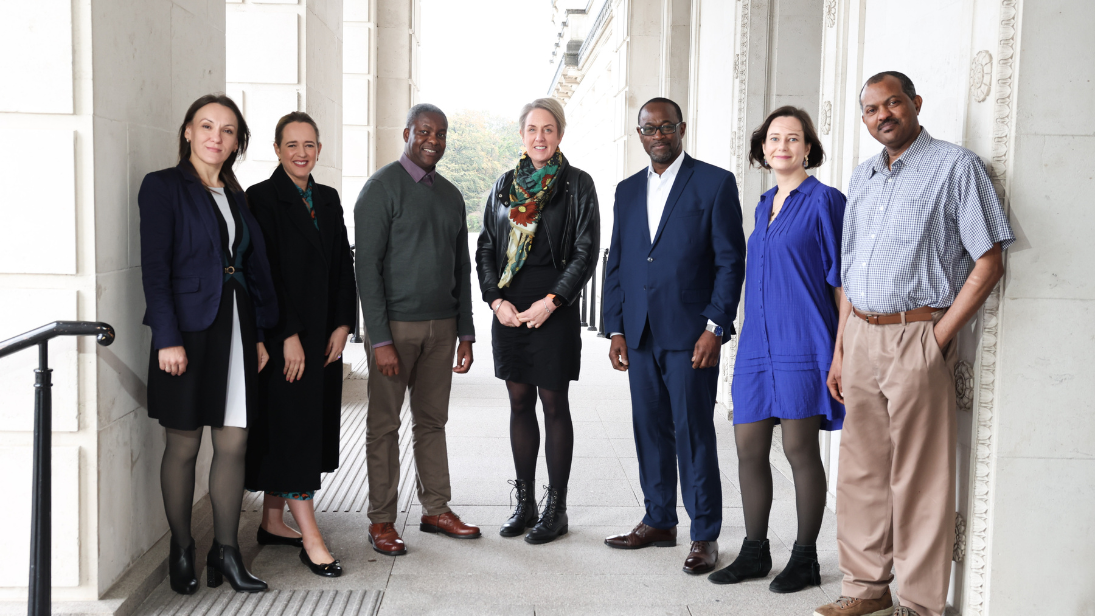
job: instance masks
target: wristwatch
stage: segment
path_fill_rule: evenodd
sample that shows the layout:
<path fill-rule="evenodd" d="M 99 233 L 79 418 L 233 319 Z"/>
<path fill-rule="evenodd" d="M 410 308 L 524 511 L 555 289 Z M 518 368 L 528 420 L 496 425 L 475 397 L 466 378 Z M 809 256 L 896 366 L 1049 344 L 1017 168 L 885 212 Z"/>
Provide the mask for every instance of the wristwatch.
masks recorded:
<path fill-rule="evenodd" d="M 555 294 L 549 294 L 546 296 L 550 298 L 555 307 L 559 307 L 563 304 L 563 300 Z"/>
<path fill-rule="evenodd" d="M 720 326 L 712 322 L 709 322 L 706 327 L 705 330 L 711 332 L 718 337 L 723 337 L 723 328 Z"/>

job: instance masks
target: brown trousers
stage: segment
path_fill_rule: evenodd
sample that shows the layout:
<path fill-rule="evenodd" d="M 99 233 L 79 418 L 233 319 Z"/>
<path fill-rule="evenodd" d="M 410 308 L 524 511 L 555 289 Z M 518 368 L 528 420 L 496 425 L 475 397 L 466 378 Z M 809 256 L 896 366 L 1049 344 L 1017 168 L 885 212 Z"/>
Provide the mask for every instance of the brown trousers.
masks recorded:
<path fill-rule="evenodd" d="M 456 318 L 440 320 L 411 322 L 390 321 L 389 325 L 400 361 L 398 374 L 387 378 L 376 368 L 375 355 L 370 342 L 366 340 L 369 369 L 368 389 L 369 403 L 366 421 L 366 453 L 370 494 L 368 515 L 372 523 L 395 522 L 398 514 L 399 448 L 400 413 L 409 387 L 417 493 L 426 515 L 437 515 L 448 512 L 451 496 L 445 427 L 447 422 L 454 356 L 457 340 Z"/>
<path fill-rule="evenodd" d="M 840 444 L 837 492 L 837 530 L 840 567 L 844 575 L 842 595 L 861 598 L 877 598 L 885 594 L 896 570 L 900 603 L 923 616 L 941 616 L 945 608 L 954 542 L 956 453 L 956 396 L 953 372 L 957 358 L 953 341 L 942 351 L 935 340 L 932 321 L 887 325 L 871 325 L 852 315 L 844 332 L 843 388 L 847 412 Z M 937 321 L 944 311 L 933 314 Z"/>

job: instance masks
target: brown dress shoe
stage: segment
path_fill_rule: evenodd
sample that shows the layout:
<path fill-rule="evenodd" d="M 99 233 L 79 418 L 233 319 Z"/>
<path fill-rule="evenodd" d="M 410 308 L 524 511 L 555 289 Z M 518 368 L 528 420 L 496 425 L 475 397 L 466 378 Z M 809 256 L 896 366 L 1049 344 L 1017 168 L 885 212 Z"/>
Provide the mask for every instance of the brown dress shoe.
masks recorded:
<path fill-rule="evenodd" d="M 463 523 L 457 515 L 451 511 L 435 516 L 422 516 L 420 527 L 421 532 L 444 534 L 449 537 L 461 539 L 472 539 L 481 537 L 481 533 L 478 527 Z"/>
<path fill-rule="evenodd" d="M 718 560 L 718 546 L 717 541 L 693 541 L 691 545 L 691 550 L 684 563 L 683 571 L 690 574 L 697 574 L 706 573 L 713 570 Z"/>
<path fill-rule="evenodd" d="M 394 523 L 376 523 L 369 526 L 369 541 L 375 551 L 384 555 L 395 556 L 406 554 L 406 547 L 395 528 Z"/>
<path fill-rule="evenodd" d="M 638 549 L 651 546 L 660 547 L 672 547 L 676 545 L 676 527 L 665 529 L 657 529 L 641 522 L 628 533 L 607 537 L 604 542 L 609 547 L 620 549 Z"/>
<path fill-rule="evenodd" d="M 891 594 L 888 590 L 882 597 L 875 599 L 863 599 L 843 596 L 834 602 L 818 608 L 814 611 L 814 616 L 890 616 L 895 610 Z"/>

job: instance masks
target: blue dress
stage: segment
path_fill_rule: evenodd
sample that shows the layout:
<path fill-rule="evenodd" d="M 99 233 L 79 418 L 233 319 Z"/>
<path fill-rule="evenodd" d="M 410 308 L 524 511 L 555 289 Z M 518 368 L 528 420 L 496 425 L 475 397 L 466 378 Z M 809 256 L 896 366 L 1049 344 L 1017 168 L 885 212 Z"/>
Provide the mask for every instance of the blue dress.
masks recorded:
<path fill-rule="evenodd" d="M 802 419 L 823 414 L 821 429 L 840 430 L 845 414 L 844 406 L 832 398 L 825 383 L 831 363 L 839 316 L 832 289 L 841 285 L 840 248 L 846 198 L 840 191 L 809 177 L 788 196 L 777 218 L 768 225 L 776 187 L 763 194 L 755 212 L 755 229 L 748 241 L 744 300 L 745 318 L 740 335 L 731 390 L 735 425 L 770 419 Z"/>

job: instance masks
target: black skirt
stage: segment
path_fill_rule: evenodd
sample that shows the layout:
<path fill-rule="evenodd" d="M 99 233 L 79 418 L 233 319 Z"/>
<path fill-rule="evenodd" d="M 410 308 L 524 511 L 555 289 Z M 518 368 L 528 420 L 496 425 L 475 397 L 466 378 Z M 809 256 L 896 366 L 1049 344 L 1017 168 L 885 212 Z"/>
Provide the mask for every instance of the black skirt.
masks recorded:
<path fill-rule="evenodd" d="M 492 343 L 496 377 L 504 380 L 533 385 L 552 391 L 562 391 L 579 378 L 581 357 L 581 335 L 580 312 L 577 304 L 559 306 L 539 328 L 503 326 L 495 317 L 492 324 Z M 514 304 L 518 312 L 526 311 L 534 302 L 542 300 L 558 274 L 551 265 L 533 266 L 527 264 L 517 274 L 510 289 L 502 289 L 504 299 Z"/>
<path fill-rule="evenodd" d="M 194 430 L 204 426 L 223 427 L 225 415 L 234 308 L 238 311 L 243 352 L 248 427 L 253 425 L 257 405 L 255 401 L 257 369 L 257 337 L 253 311 L 248 293 L 233 279 L 224 284 L 218 311 L 213 324 L 206 330 L 195 332 L 181 332 L 187 359 L 187 369 L 181 376 L 172 376 L 160 369 L 157 349 L 151 349 L 149 365 L 147 391 L 149 416 L 156 419 L 167 429 Z"/>

